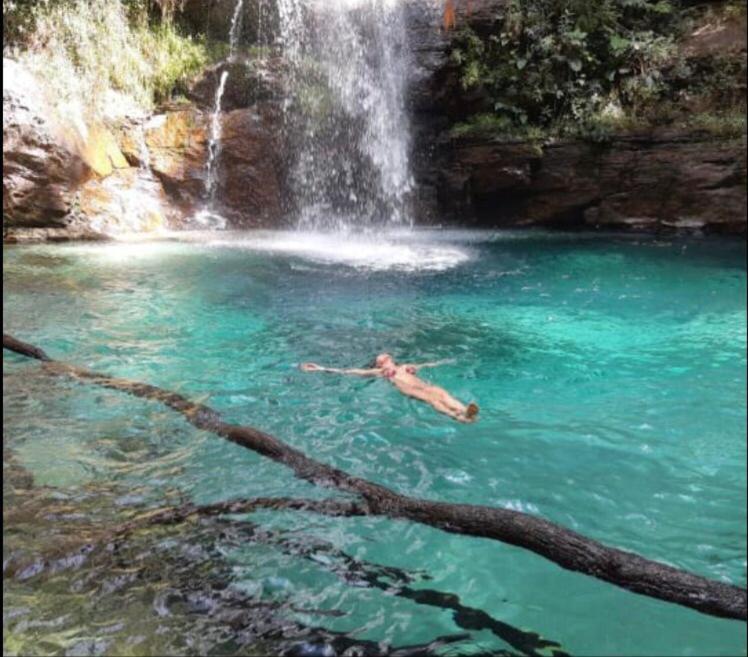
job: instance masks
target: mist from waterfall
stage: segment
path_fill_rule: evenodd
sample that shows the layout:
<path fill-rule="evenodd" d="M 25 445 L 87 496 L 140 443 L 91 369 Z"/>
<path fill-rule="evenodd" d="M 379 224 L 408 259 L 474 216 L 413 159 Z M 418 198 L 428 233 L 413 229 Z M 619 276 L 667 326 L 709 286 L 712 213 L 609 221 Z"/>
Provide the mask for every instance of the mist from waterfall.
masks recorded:
<path fill-rule="evenodd" d="M 403 2 L 396 0 L 278 0 L 279 44 L 290 69 L 284 108 L 287 129 L 293 133 L 295 157 L 289 179 L 299 213 L 298 226 L 310 230 L 343 230 L 412 224 L 408 203 L 412 182 L 409 162 L 410 134 L 405 100 L 408 79 L 409 57 Z"/>

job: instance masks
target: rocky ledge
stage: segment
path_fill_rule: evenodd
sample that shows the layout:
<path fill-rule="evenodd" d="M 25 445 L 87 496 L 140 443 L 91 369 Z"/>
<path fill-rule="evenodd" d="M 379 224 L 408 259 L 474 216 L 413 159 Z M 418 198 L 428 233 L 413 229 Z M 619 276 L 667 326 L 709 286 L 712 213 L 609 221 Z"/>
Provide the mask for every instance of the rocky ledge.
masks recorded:
<path fill-rule="evenodd" d="M 601 144 L 574 140 L 551 142 L 543 145 L 519 141 L 509 142 L 490 137 L 446 138 L 438 145 L 439 157 L 431 175 L 435 177 L 438 203 L 444 219 L 497 227 L 537 225 L 560 228 L 626 228 L 651 231 L 679 229 L 738 234 L 746 233 L 746 167 L 745 144 L 743 140 L 718 140 L 703 134 L 662 132 L 640 135 L 617 136 Z"/>
<path fill-rule="evenodd" d="M 487 132 L 456 137 L 453 126 L 486 109 L 484 97 L 462 88 L 456 68 L 447 57 L 456 31 L 439 29 L 439 8 L 419 9 L 415 2 L 408 10 L 408 23 L 414 57 L 410 103 L 413 120 L 414 152 L 413 160 L 419 221 L 431 223 L 445 222 L 493 227 L 532 226 L 645 230 L 651 232 L 678 230 L 746 234 L 746 138 L 725 138 L 694 130 L 661 129 L 637 134 L 613 134 L 600 143 L 581 139 L 552 140 L 543 143 L 503 138 Z M 476 35 L 493 34 L 507 0 L 475 0 L 457 4 L 457 23 L 471 28 Z M 702 31 L 684 45 L 690 57 L 712 55 L 715 48 L 736 57 L 745 57 L 745 28 L 743 24 L 714 43 L 713 31 Z"/>
<path fill-rule="evenodd" d="M 200 227 L 199 212 L 207 207 L 206 180 L 212 117 L 211 100 L 205 90 L 217 72 L 211 68 L 196 84 L 191 101 L 162 107 L 150 116 L 126 116 L 104 122 L 92 123 L 67 116 L 58 116 L 32 74 L 13 60 L 3 58 L 3 234 L 5 242 L 99 240 L 120 232 L 146 232 L 162 228 Z M 221 151 L 218 165 L 216 203 L 211 209 L 227 218 L 234 227 L 279 226 L 285 218 L 282 189 L 285 165 L 279 122 L 281 114 L 272 94 L 246 96 L 237 92 L 246 80 L 234 74 L 235 84 L 227 85 L 227 111 L 220 113 Z M 259 71 L 270 90 L 269 73 Z"/>

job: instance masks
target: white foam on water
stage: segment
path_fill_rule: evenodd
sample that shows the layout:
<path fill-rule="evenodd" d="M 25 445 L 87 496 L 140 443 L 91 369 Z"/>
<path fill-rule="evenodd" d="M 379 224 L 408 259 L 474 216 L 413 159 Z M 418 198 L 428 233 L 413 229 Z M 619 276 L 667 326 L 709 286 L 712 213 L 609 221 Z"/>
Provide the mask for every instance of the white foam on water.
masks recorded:
<path fill-rule="evenodd" d="M 284 255 L 301 259 L 311 266 L 339 266 L 363 271 L 436 272 L 447 271 L 479 258 L 481 246 L 496 241 L 496 232 L 487 230 L 402 229 L 370 233 L 354 232 L 348 233 L 265 230 L 232 231 L 215 229 L 226 221 L 218 215 L 203 211 L 190 222 L 197 229 L 176 231 L 165 229 L 148 233 L 126 232 L 111 235 L 113 241 L 105 242 L 65 244 L 64 248 L 84 254 L 95 259 L 112 263 L 125 262 L 205 251 L 236 250 L 245 252 Z M 28 248 L 47 249 L 47 244 Z"/>
<path fill-rule="evenodd" d="M 475 258 L 476 254 L 472 246 L 485 239 L 470 233 L 453 232 L 451 240 L 436 231 L 402 231 L 397 233 L 349 234 L 262 230 L 252 231 L 230 231 L 197 230 L 193 231 L 164 231 L 158 234 L 139 234 L 135 233 L 118 235 L 112 242 L 69 245 L 65 247 L 108 262 L 123 262 L 187 252 L 198 252 L 202 249 L 230 250 L 283 255 L 300 258 L 314 265 L 342 266 L 366 271 L 437 272 L 455 268 Z"/>
<path fill-rule="evenodd" d="M 472 258 L 470 251 L 462 246 L 429 240 L 426 236 L 413 232 L 409 236 L 381 234 L 374 235 L 301 232 L 297 231 L 261 231 L 254 233 L 225 233 L 218 235 L 202 235 L 207 245 L 215 247 L 237 248 L 260 252 L 289 254 L 323 264 L 337 264 L 375 271 L 393 270 L 408 271 L 442 271 L 450 269 L 468 261 Z"/>

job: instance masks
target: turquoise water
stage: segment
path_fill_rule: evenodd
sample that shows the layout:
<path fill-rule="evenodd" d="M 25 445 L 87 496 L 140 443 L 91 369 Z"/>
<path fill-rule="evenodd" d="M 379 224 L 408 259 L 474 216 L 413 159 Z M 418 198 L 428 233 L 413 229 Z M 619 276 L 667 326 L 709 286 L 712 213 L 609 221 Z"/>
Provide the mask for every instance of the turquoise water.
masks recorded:
<path fill-rule="evenodd" d="M 541 515 L 604 542 L 738 585 L 746 586 L 746 243 L 705 239 L 500 233 L 422 233 L 391 236 L 386 244 L 275 234 L 249 234 L 136 244 L 6 247 L 4 254 L 4 330 L 36 343 L 62 358 L 103 371 L 157 384 L 205 400 L 232 421 L 256 425 L 321 460 L 413 496 L 507 507 Z M 315 632 L 343 633 L 350 640 L 400 647 L 464 633 L 462 639 L 437 650 L 441 654 L 551 654 L 538 637 L 573 655 L 746 655 L 745 626 L 635 595 L 558 567 L 521 549 L 385 519 L 333 519 L 290 512 L 253 514 L 250 525 L 223 520 L 142 532 L 106 549 L 79 550 L 96 528 L 118 523 L 149 507 L 260 495 L 335 496 L 296 479 L 286 469 L 192 427 L 158 404 L 47 377 L 17 356 L 4 354 L 5 511 L 20 510 L 5 523 L 4 559 L 11 575 L 4 580 L 6 654 L 149 654 L 155 651 L 250 655 L 288 647 L 321 655 Z M 336 366 L 361 366 L 383 349 L 412 362 L 454 357 L 455 362 L 427 372 L 430 379 L 482 407 L 480 421 L 471 427 L 454 423 L 378 381 L 300 373 L 297 364 L 308 359 Z M 348 567 L 343 557 L 399 570 L 371 579 Z M 470 623 L 466 608 L 484 611 L 496 623 Z M 406 586 L 396 583 L 405 572 L 414 579 Z"/>

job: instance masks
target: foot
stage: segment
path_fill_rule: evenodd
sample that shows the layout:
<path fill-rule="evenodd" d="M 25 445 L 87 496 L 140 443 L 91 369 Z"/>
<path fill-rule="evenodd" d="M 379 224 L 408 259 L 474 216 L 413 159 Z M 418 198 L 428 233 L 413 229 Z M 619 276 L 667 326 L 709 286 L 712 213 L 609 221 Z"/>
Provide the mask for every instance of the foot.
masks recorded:
<path fill-rule="evenodd" d="M 470 422 L 475 421 L 479 412 L 479 408 L 477 404 L 472 401 L 467 407 L 465 411 L 465 419 Z"/>

